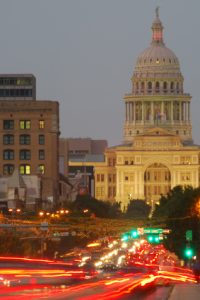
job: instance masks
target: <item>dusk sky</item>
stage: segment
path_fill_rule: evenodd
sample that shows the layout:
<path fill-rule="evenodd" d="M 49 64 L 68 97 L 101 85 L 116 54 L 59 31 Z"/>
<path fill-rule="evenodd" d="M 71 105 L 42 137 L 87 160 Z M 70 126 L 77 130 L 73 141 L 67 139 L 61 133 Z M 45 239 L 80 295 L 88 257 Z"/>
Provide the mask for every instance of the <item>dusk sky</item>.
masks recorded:
<path fill-rule="evenodd" d="M 107 139 L 110 146 L 120 144 L 123 140 L 124 104 L 123 95 L 131 91 L 131 78 L 138 55 L 151 44 L 151 27 L 155 14 L 156 5 L 160 7 L 159 14 L 164 27 L 164 41 L 167 47 L 173 51 L 179 59 L 182 73 L 184 77 L 184 92 L 192 94 L 191 114 L 194 142 L 200 144 L 200 5 L 200 0 L 83 0 L 0 0 L 0 73 L 31 73 L 35 75 L 37 80 L 37 100 L 58 100 L 60 104 L 60 125 L 61 137 L 90 137 L 94 139 Z"/>

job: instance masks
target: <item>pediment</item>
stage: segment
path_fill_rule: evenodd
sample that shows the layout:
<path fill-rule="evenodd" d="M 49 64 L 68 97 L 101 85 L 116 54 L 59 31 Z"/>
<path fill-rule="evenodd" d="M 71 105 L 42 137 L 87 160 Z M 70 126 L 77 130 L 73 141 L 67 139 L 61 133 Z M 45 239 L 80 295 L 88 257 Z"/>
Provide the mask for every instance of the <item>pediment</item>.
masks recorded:
<path fill-rule="evenodd" d="M 157 127 L 153 127 L 155 128 L 149 129 L 142 134 L 135 137 L 133 146 L 134 148 L 147 149 L 155 149 L 159 150 L 163 149 L 175 149 L 182 148 L 183 146 L 179 135 L 174 134 L 169 131 L 162 128 Z"/>
<path fill-rule="evenodd" d="M 171 136 L 176 136 L 176 135 L 169 131 L 165 129 L 159 127 L 155 127 L 147 130 L 142 134 L 140 135 L 143 136 L 168 136 L 173 137 Z"/>

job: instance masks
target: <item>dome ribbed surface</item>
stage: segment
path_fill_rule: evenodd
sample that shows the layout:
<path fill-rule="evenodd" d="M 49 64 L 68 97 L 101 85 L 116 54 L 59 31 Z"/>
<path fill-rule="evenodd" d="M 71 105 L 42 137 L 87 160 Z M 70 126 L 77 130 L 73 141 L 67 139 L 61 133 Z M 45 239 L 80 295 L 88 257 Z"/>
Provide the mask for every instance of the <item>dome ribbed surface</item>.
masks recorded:
<path fill-rule="evenodd" d="M 136 66 L 142 66 L 142 65 L 146 66 L 147 63 L 151 64 L 156 66 L 160 64 L 164 65 L 165 64 L 170 65 L 168 64 L 180 66 L 179 65 L 179 61 L 177 57 L 172 50 L 164 46 L 156 45 L 151 45 L 151 46 L 147 48 L 138 56 Z"/>

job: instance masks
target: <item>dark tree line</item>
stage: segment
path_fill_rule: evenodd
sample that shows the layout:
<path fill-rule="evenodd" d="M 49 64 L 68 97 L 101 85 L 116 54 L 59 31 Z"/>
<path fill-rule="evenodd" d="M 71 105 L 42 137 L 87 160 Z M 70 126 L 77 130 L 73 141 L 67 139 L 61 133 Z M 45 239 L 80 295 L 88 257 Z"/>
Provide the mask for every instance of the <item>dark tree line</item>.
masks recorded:
<path fill-rule="evenodd" d="M 160 205 L 157 205 L 155 210 L 153 214 L 153 219 L 165 223 L 167 228 L 169 228 L 171 231 L 168 237 L 165 241 L 165 245 L 166 245 L 168 249 L 174 252 L 180 257 L 184 258 L 184 250 L 187 246 L 191 246 L 194 250 L 195 254 L 200 255 L 200 188 L 193 188 L 189 186 L 188 187 L 176 186 L 165 196 L 161 196 Z M 186 241 L 186 230 L 192 230 L 192 241 Z"/>

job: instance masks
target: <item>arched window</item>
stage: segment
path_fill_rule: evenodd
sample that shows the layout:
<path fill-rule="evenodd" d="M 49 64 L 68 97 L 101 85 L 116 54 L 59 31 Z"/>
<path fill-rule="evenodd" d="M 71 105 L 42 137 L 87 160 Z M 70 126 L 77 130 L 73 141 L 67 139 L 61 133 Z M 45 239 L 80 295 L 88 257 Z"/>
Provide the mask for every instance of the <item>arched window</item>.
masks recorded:
<path fill-rule="evenodd" d="M 179 94 L 180 90 L 179 82 L 177 82 L 176 87 L 177 94 Z"/>
<path fill-rule="evenodd" d="M 152 82 L 148 82 L 148 93 L 151 93 L 152 91 Z"/>
<path fill-rule="evenodd" d="M 136 94 L 137 94 L 139 89 L 139 85 L 137 81 L 136 83 Z"/>
<path fill-rule="evenodd" d="M 174 92 L 174 82 L 171 82 L 170 84 L 170 88 L 171 92 Z"/>
<path fill-rule="evenodd" d="M 163 84 L 163 92 L 166 93 L 167 93 L 167 84 L 166 80 Z"/>
<path fill-rule="evenodd" d="M 158 93 L 159 93 L 160 89 L 160 85 L 159 82 L 156 82 L 155 88 L 155 92 Z"/>
<path fill-rule="evenodd" d="M 144 82 L 141 82 L 141 93 L 144 93 Z"/>

